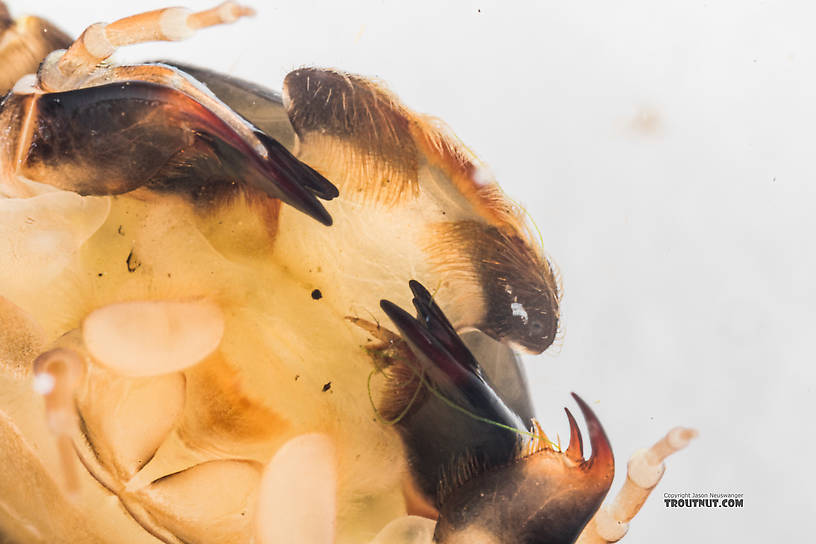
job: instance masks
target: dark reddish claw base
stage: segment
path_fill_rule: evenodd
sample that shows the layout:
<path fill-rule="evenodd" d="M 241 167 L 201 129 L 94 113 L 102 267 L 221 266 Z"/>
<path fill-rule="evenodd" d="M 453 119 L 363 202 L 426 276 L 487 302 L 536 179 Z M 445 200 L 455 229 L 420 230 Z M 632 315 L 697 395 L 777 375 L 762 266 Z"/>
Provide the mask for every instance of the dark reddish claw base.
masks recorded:
<path fill-rule="evenodd" d="M 413 406 L 405 406 L 405 416 L 396 424 L 409 452 L 410 467 L 415 485 L 440 513 L 434 540 L 441 543 L 487 534 L 496 538 L 496 542 L 533 543 L 573 543 L 606 496 L 614 475 L 614 458 L 606 434 L 591 408 L 577 394 L 572 394 L 587 423 L 592 454 L 587 460 L 583 459 L 583 439 L 574 416 L 565 408 L 570 426 L 570 443 L 564 452 L 553 450 L 544 435 L 525 445 L 523 438 L 529 434 L 521 420 L 502 400 L 501 395 L 484 376 L 479 363 L 465 346 L 426 289 L 416 282 L 411 282 L 417 319 L 387 300 L 380 305 L 397 327 L 416 360 L 403 363 L 413 365 L 435 392 L 418 397 Z"/>
<path fill-rule="evenodd" d="M 265 158 L 218 116 L 184 93 L 154 83 L 129 81 L 69 91 L 36 95 L 11 96 L 17 100 L 36 100 L 34 114 L 37 120 L 31 135 L 23 135 L 29 144 L 19 173 L 32 180 L 59 180 L 60 187 L 84 195 L 104 195 L 121 194 L 143 187 L 160 192 L 177 193 L 191 199 L 199 206 L 208 207 L 230 199 L 239 188 L 281 200 L 328 226 L 333 221 L 317 197 L 328 200 L 338 196 L 338 189 L 313 169 L 302 163 L 276 141 L 260 132 L 254 133 L 269 155 Z"/>

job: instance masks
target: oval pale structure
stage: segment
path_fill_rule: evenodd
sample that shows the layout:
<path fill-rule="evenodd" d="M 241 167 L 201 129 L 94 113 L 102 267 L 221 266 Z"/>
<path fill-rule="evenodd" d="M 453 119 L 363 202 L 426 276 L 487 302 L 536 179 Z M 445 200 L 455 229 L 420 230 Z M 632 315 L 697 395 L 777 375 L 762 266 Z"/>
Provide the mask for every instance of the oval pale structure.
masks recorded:
<path fill-rule="evenodd" d="M 135 301 L 108 305 L 93 312 L 85 319 L 82 328 L 85 345 L 91 355 L 102 364 L 124 375 L 134 377 L 159 375 L 179 371 L 194 365 L 212 353 L 218 347 L 224 332 L 224 319 L 220 310 L 215 304 L 207 302 Z"/>
<path fill-rule="evenodd" d="M 257 516 L 257 541 L 261 544 L 272 544 L 280 542 L 307 542 L 317 544 L 329 544 L 335 542 L 336 492 L 335 483 L 337 479 L 334 447 L 330 437 L 317 433 L 311 433 L 296 437 L 285 444 L 275 455 L 264 471 L 259 498 Z"/>

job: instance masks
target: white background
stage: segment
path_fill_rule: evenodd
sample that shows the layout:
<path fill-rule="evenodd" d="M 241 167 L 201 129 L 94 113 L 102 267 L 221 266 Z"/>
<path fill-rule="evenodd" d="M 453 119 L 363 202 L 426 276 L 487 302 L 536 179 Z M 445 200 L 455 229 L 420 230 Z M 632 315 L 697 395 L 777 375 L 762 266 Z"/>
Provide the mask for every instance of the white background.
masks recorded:
<path fill-rule="evenodd" d="M 619 473 L 613 491 L 621 485 L 626 457 L 679 424 L 697 427 L 701 436 L 686 450 L 669 459 L 666 477 L 631 526 L 626 543 L 751 542 L 803 541 L 816 508 L 814 467 L 814 358 L 811 346 L 816 300 L 813 240 L 816 169 L 816 13 L 809 2 L 620 1 L 527 3 L 351 2 L 254 3 L 260 15 L 233 26 L 210 30 L 188 42 L 134 47 L 119 59 L 171 57 L 249 79 L 278 90 L 286 72 L 300 65 L 326 66 L 383 78 L 411 108 L 442 117 L 491 167 L 508 194 L 526 206 L 563 275 L 565 336 L 558 354 L 529 358 L 528 366 L 540 418 L 549 432 L 569 436 L 562 406 L 571 402 L 567 392 L 576 391 L 595 406 L 617 453 Z M 43 14 L 76 35 L 87 25 L 167 4 L 152 0 L 135 3 L 24 1 L 10 8 Z M 662 503 L 662 492 L 744 492 L 743 509 L 668 510 Z M 212 4 L 192 1 L 186 4 L 199 10 Z"/>

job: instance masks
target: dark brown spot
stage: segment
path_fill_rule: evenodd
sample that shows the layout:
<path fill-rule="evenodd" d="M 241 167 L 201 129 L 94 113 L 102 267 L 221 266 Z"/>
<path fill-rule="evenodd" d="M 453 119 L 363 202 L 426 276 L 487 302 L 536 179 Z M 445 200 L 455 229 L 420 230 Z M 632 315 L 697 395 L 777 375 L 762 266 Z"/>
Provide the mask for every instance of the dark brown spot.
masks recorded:
<path fill-rule="evenodd" d="M 126 260 L 127 269 L 131 273 L 135 272 L 141 265 L 141 263 L 135 255 L 133 250 L 131 250 Z"/>
<path fill-rule="evenodd" d="M 311 293 L 311 297 L 312 299 L 317 300 L 321 299 L 323 295 L 319 289 L 314 289 Z"/>
<path fill-rule="evenodd" d="M 486 310 L 482 323 L 468 323 L 495 339 L 503 342 L 512 341 L 532 353 L 541 353 L 553 343 L 558 333 L 560 294 L 558 281 L 548 260 L 534 249 L 531 244 L 513 231 L 480 224 L 472 220 L 447 224 L 436 230 L 433 243 L 428 247 L 434 267 L 447 267 L 456 266 L 463 270 L 473 269 L 480 285 L 482 285 Z M 464 262 L 456 262 L 461 258 Z"/>
<path fill-rule="evenodd" d="M 325 384 L 324 384 L 322 388 L 322 392 L 326 392 L 330 390 L 331 388 L 331 381 L 330 381 Z"/>
<path fill-rule="evenodd" d="M 337 177 L 345 178 L 344 192 L 387 204 L 392 204 L 418 196 L 417 163 L 418 152 L 412 134 L 413 121 L 411 112 L 404 108 L 390 91 L 368 78 L 329 70 L 305 68 L 288 73 L 284 81 L 284 94 L 288 99 L 288 113 L 290 122 L 304 149 L 313 146 L 311 156 L 320 158 L 310 166 L 342 183 Z M 335 169 L 340 160 L 353 168 Z"/>

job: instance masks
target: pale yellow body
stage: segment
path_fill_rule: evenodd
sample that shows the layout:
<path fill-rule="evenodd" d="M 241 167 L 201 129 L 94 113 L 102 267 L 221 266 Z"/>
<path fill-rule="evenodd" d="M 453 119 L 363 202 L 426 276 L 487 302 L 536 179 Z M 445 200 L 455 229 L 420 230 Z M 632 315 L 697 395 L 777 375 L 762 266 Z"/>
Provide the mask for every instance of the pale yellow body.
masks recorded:
<path fill-rule="evenodd" d="M 262 248 L 266 235 L 248 212 L 234 228 L 244 245 L 230 244 L 230 255 L 221 254 L 196 226 L 201 220 L 179 201 L 147 202 L 129 197 L 82 198 L 68 193 L 53 193 L 32 199 L 0 201 L 5 209 L 24 204 L 39 230 L 4 234 L 26 252 L 3 260 L 2 275 L 24 281 L 3 283 L 3 322 L 25 315 L 38 331 L 27 336 L 35 346 L 23 351 L 30 354 L 53 344 L 64 334 L 79 328 L 89 312 L 115 302 L 147 300 L 208 301 L 220 307 L 226 320 L 224 337 L 215 353 L 183 372 L 144 378 L 122 377 L 99 361 L 91 364 L 78 394 L 78 407 L 96 454 L 78 443 L 79 454 L 131 510 L 193 543 L 219 529 L 245 537 L 251 532 L 255 496 L 261 471 L 284 441 L 307 432 L 321 432 L 335 439 L 338 467 L 338 541 L 366 541 L 390 519 L 404 512 L 400 491 L 401 447 L 395 433 L 375 420 L 366 385 L 371 368 L 366 333 L 345 319 L 327 282 L 325 297 L 315 301 L 310 295 L 313 287 L 277 261 L 271 247 Z M 69 501 L 60 490 L 61 473 L 40 395 L 32 389 L 32 373 L 23 361 L 3 360 L 0 394 L 5 434 L 15 435 L 22 453 L 3 468 L 13 469 L 19 463 L 42 464 L 39 488 L 51 492 L 26 496 L 27 485 L 5 490 L 8 520 L 24 534 L 27 519 L 44 543 L 67 537 L 67 527 L 55 527 L 53 534 L 36 521 L 45 502 L 64 503 L 61 512 L 110 508 L 111 514 L 74 519 L 78 528 L 104 541 L 121 541 L 118 525 L 142 535 L 136 542 L 153 540 L 133 522 L 113 493 L 103 488 L 83 467 L 80 496 Z M 44 226 L 49 212 L 67 218 L 60 225 Z M 33 238 L 59 240 L 73 233 L 62 245 L 36 244 Z M 44 268 L 31 265 L 47 258 L 60 264 Z M 57 210 L 38 205 L 45 200 L 60 200 Z M 1 485 L 18 485 L 20 480 L 3 476 Z M 5 329 L 8 337 L 20 338 L 21 330 Z M 159 484 L 150 483 L 175 472 L 180 474 Z"/>
<path fill-rule="evenodd" d="M 83 197 L 54 187 L 83 188 L 85 172 L 106 165 L 86 164 L 61 170 L 60 157 L 28 164 L 36 125 L 50 120 L 36 117 L 38 96 L 110 83 L 147 82 L 174 90 L 188 109 L 204 108 L 245 144 L 243 153 L 271 158 L 252 126 L 199 84 L 171 68 L 152 65 L 98 67 L 117 47 L 142 41 L 183 39 L 204 26 L 234 21 L 252 11 L 231 2 L 196 14 L 175 7 L 89 27 L 67 51 L 49 54 L 37 75 L 19 81 L 0 118 L 0 378 L 0 540 L 24 543 L 258 543 L 318 541 L 339 543 L 428 544 L 435 522 L 406 515 L 403 485 L 407 472 L 405 453 L 396 431 L 375 417 L 381 381 L 370 380 L 376 361 L 367 348 L 378 339 L 346 317 L 390 326 L 378 303 L 383 297 L 409 309 L 411 278 L 426 284 L 457 330 L 475 327 L 508 344 L 539 353 L 554 341 L 560 295 L 557 278 L 541 249 L 531 241 L 519 210 L 506 198 L 478 160 L 441 123 L 405 108 L 386 88 L 368 79 L 329 70 L 295 70 L 285 80 L 283 106 L 292 126 L 282 123 L 283 142 L 295 141 L 293 153 L 339 187 L 341 197 L 324 204 L 335 224 L 330 228 L 234 178 L 230 194 L 207 208 L 181 192 L 131 185 L 118 196 Z M 92 194 L 115 194 L 116 180 L 95 178 Z M 467 530 L 454 538 L 491 542 L 500 537 Z M 41 177 L 39 184 L 20 176 L 25 172 Z"/>

